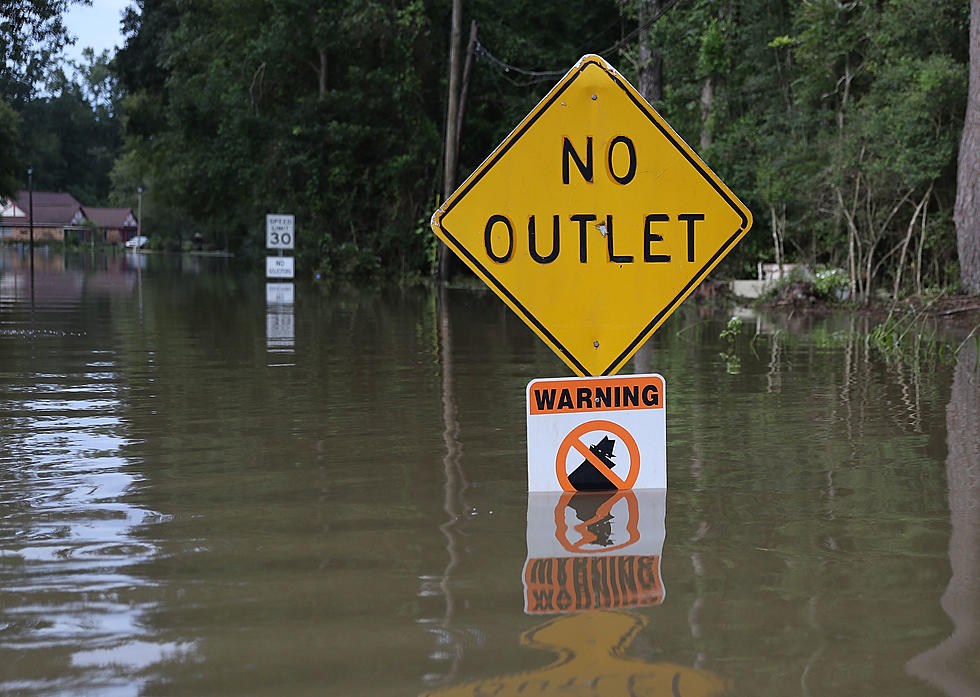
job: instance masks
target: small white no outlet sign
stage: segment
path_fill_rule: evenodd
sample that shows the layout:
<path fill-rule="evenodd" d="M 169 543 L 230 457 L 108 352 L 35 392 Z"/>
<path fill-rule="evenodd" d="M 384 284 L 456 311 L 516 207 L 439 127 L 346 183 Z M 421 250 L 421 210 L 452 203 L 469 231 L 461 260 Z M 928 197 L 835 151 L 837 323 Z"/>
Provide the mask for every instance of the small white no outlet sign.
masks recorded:
<path fill-rule="evenodd" d="M 266 257 L 266 274 L 267 278 L 285 279 L 294 279 L 294 257 Z"/>

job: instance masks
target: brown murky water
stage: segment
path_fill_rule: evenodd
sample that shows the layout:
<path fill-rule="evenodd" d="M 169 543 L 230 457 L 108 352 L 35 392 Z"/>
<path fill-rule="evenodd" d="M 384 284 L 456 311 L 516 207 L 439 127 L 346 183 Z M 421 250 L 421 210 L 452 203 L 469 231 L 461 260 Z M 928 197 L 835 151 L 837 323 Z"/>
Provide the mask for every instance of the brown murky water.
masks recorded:
<path fill-rule="evenodd" d="M 568 375 L 568 370 L 495 298 L 487 292 L 407 290 L 325 291 L 297 282 L 294 305 L 267 304 L 264 279 L 216 259 L 38 254 L 33 284 L 25 256 L 10 248 L 0 251 L 0 693 L 7 695 L 858 695 L 979 695 L 980 689 L 980 407 L 975 348 L 969 344 L 952 363 L 888 364 L 865 344 L 860 319 L 749 315 L 734 344 L 718 339 L 728 317 L 687 304 L 636 357 L 633 372 L 660 372 L 668 384 L 668 492 L 586 502 L 526 494 L 524 387 L 531 378 Z M 555 546 L 598 510 L 612 513 L 604 534 L 627 545 L 612 555 L 584 553 L 570 560 Z"/>

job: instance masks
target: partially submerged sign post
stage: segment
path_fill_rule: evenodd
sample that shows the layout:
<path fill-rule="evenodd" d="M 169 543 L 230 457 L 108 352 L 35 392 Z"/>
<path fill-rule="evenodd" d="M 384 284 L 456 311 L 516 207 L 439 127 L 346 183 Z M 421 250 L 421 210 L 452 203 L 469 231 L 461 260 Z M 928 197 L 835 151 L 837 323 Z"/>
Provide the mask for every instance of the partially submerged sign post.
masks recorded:
<path fill-rule="evenodd" d="M 586 376 L 614 375 L 746 233 L 751 225 L 751 213 L 622 75 L 599 56 L 582 57 L 431 218 L 434 232 L 579 375 Z"/>
<path fill-rule="evenodd" d="M 294 257 L 284 255 L 284 251 L 295 249 L 295 217 L 291 214 L 266 214 L 266 242 L 268 250 L 278 250 L 278 256 L 266 256 L 267 346 L 270 351 L 283 352 L 292 352 L 295 340 L 295 329 L 293 307 L 295 295 L 292 280 L 295 274 Z"/>

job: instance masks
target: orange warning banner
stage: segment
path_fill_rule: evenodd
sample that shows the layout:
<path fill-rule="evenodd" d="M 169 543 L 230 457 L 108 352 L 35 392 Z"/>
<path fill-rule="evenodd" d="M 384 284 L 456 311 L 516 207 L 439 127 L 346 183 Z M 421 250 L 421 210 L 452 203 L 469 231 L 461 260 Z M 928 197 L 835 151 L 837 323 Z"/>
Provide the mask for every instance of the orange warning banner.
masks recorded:
<path fill-rule="evenodd" d="M 533 614 L 571 612 L 658 605 L 663 601 L 664 592 L 660 577 L 659 556 L 589 556 L 575 557 L 529 558 L 525 564 L 524 577 L 526 612 Z"/>
<path fill-rule="evenodd" d="M 528 389 L 530 414 L 550 414 L 618 410 L 664 409 L 664 390 L 663 381 L 658 375 L 640 376 L 611 377 L 599 380 L 593 379 L 584 384 L 582 380 L 545 380 L 532 382 Z"/>

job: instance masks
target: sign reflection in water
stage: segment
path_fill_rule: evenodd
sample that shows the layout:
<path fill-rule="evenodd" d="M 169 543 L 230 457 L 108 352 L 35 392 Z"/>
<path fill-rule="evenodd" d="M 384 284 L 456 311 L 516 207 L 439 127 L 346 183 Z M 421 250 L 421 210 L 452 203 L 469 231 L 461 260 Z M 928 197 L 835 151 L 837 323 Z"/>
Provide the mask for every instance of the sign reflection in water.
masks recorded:
<path fill-rule="evenodd" d="M 652 663 L 626 655 L 635 635 L 648 624 L 648 617 L 625 609 L 661 604 L 665 598 L 659 567 L 665 535 L 665 490 L 640 490 L 599 493 L 531 493 L 528 497 L 527 535 L 528 557 L 524 567 L 525 611 L 529 614 L 552 614 L 556 617 L 521 634 L 520 641 L 523 646 L 551 651 L 558 656 L 552 663 L 541 668 L 459 685 L 430 693 L 431 697 L 491 695 L 674 695 L 678 697 L 707 697 L 731 692 L 727 681 L 709 672 L 666 662 Z"/>
<path fill-rule="evenodd" d="M 457 686 L 431 693 L 432 697 L 444 697 L 488 695 L 602 695 L 610 697 L 621 695 L 639 696 L 672 695 L 676 697 L 708 697 L 730 693 L 728 682 L 710 672 L 664 662 L 650 663 L 623 655 L 635 634 L 647 624 L 646 618 L 634 613 L 621 611 L 592 611 L 562 616 L 533 628 L 521 636 L 522 645 L 554 652 L 559 656 L 553 663 L 543 668 Z"/>
<path fill-rule="evenodd" d="M 524 567 L 525 611 L 530 614 L 567 612 L 657 605 L 664 601 L 664 589 L 660 573 L 660 561 L 665 533 L 665 490 L 628 490 L 615 492 L 565 493 L 532 493 L 528 495 L 527 560 Z"/>
<path fill-rule="evenodd" d="M 267 351 L 272 354 L 293 354 L 295 347 L 294 288 L 293 282 L 268 282 L 266 286 L 266 302 L 267 306 L 266 323 Z M 270 363 L 270 365 L 293 365 L 293 363 Z"/>

